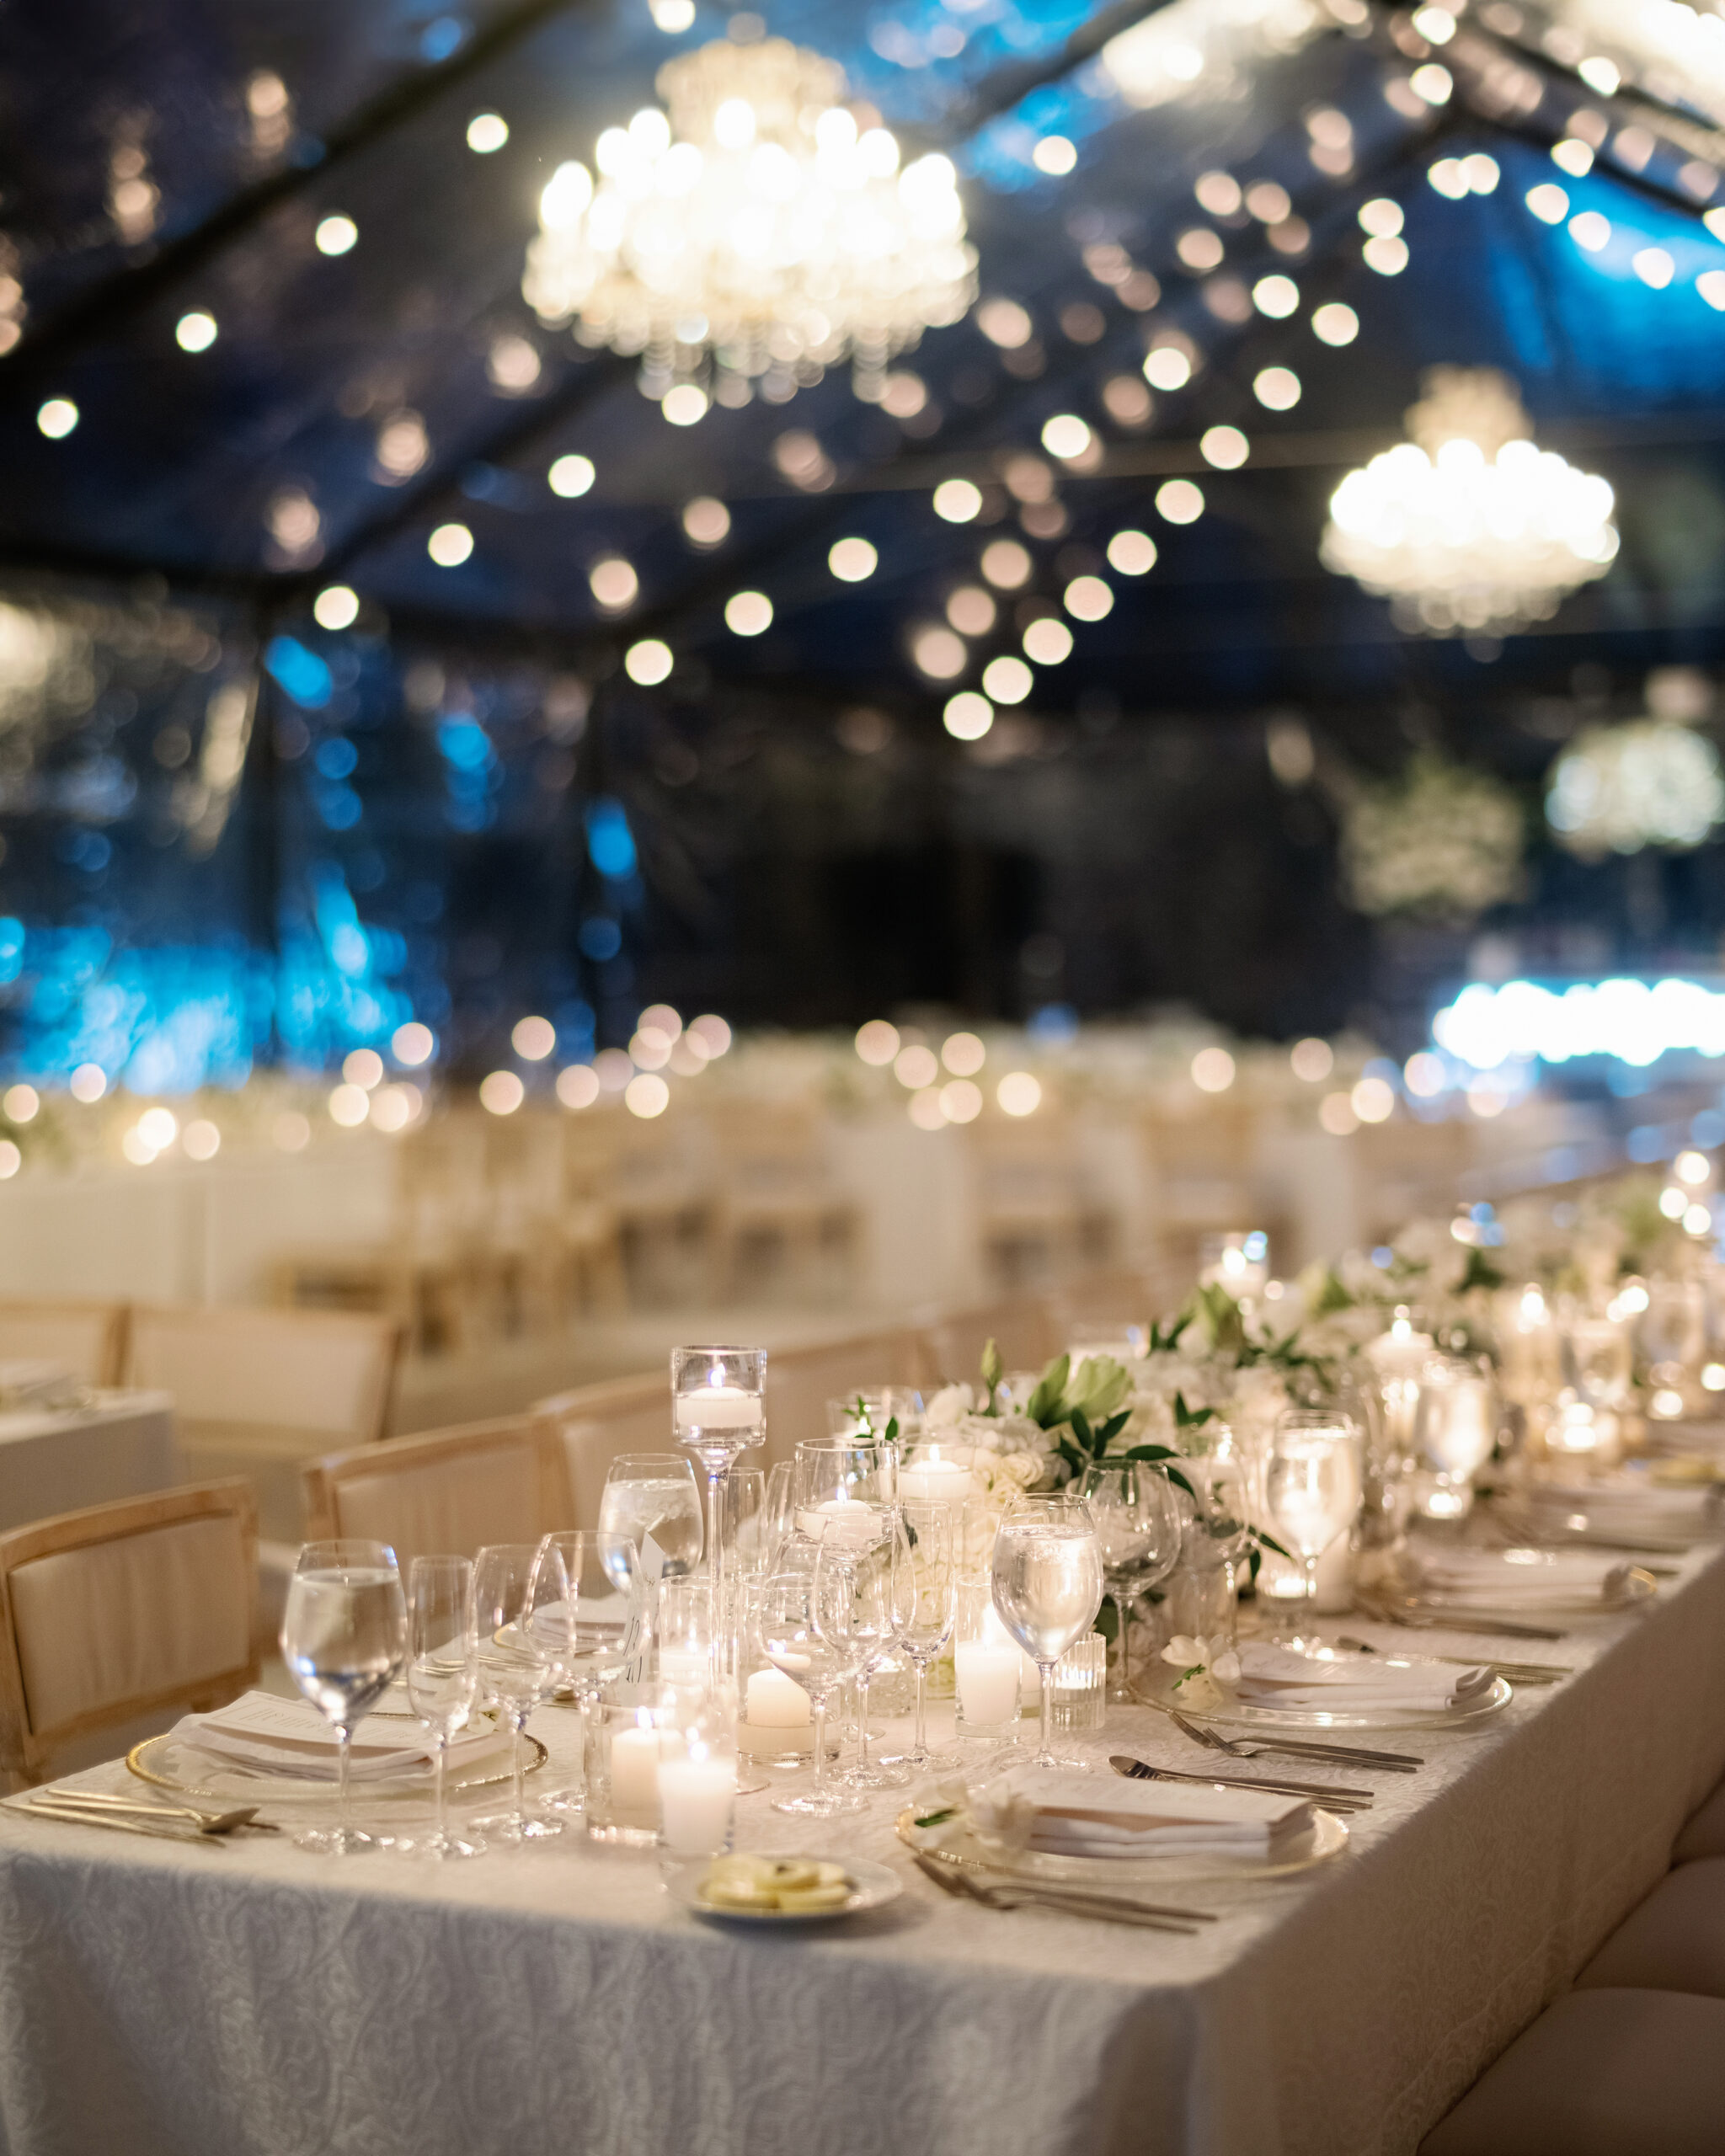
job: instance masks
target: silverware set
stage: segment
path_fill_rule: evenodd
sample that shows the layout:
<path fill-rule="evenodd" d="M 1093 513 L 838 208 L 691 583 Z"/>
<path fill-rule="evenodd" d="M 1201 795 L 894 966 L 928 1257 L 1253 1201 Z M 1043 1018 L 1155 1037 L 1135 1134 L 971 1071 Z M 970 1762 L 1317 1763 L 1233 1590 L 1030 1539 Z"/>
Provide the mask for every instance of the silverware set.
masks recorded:
<path fill-rule="evenodd" d="M 1371 1808 L 1373 1792 L 1355 1788 L 1281 1779 L 1233 1776 L 1214 1773 L 1192 1772 L 1155 1766 L 1127 1755 L 1111 1755 L 1109 1764 L 1116 1773 L 1130 1779 L 1249 1790 L 1303 1799 L 1336 1813 L 1351 1813 Z"/>
<path fill-rule="evenodd" d="M 1381 1622 L 1408 1630 L 1451 1631 L 1482 1636 L 1495 1636 L 1556 1642 L 1567 1636 L 1562 1630 L 1497 1617 L 1450 1617 L 1423 1609 L 1410 1598 L 1394 1599 L 1381 1594 L 1358 1598 L 1360 1613 Z"/>
<path fill-rule="evenodd" d="M 1146 1903 L 1123 1897 L 1097 1894 L 1041 1883 L 979 1876 L 982 1867 L 941 1850 L 917 1850 L 911 1853 L 918 1869 L 944 1892 L 1002 1913 L 1026 1907 L 1194 1937 L 1202 1924 L 1218 1920 L 1212 1912 Z"/>
<path fill-rule="evenodd" d="M 1534 1686 L 1555 1683 L 1573 1673 L 1567 1668 L 1560 1665 L 1509 1661 L 1497 1657 L 1468 1657 L 1429 1654 L 1421 1657 L 1450 1666 L 1472 1668 L 1484 1666 L 1517 1685 Z M 1339 1635 L 1334 1644 L 1345 1651 L 1367 1655 L 1381 1653 L 1382 1650 L 1365 1640 Z"/>
<path fill-rule="evenodd" d="M 1177 1710 L 1168 1709 L 1169 1718 L 1192 1741 L 1234 1758 L 1251 1760 L 1267 1754 L 1318 1761 L 1345 1768 L 1349 1766 L 1399 1773 L 1413 1773 L 1425 1763 L 1418 1756 L 1370 1748 L 1332 1744 L 1316 1740 L 1253 1738 L 1230 1740 L 1217 1731 L 1191 1721 Z"/>
<path fill-rule="evenodd" d="M 259 1818 L 254 1805 L 216 1811 L 194 1806 L 160 1803 L 96 1791 L 50 1785 L 5 1801 L 5 1808 L 11 1812 L 141 1834 L 149 1838 L 217 1845 L 226 1837 L 242 1829 L 274 1833 L 280 1831 L 272 1822 Z"/>

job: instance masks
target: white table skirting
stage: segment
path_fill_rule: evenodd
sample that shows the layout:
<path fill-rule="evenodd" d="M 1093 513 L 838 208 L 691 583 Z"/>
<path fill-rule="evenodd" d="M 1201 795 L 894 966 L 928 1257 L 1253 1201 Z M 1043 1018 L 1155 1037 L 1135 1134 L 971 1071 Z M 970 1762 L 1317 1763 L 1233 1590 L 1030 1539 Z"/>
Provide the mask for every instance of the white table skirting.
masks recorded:
<path fill-rule="evenodd" d="M 909 1883 L 897 1904 L 830 1932 L 777 1936 L 709 1928 L 669 1903 L 651 1858 L 579 1846 L 500 1855 L 441 1870 L 384 1856 L 338 1865 L 268 1843 L 190 1849 L 0 1816 L 0 2145 L 9 2156 L 1403 2156 L 1663 1872 L 1677 1825 L 1725 1768 L 1725 1556 L 1693 1556 L 1644 1614 L 1578 1624 L 1549 1656 L 1578 1672 L 1472 1732 L 1410 1738 L 1429 1764 L 1415 1777 L 1379 1777 L 1377 1808 L 1353 1820 L 1351 1848 L 1332 1865 L 1280 1883 L 1168 1888 L 1224 1919 L 1196 1939 L 954 1904 L 920 1879 L 890 1833 L 900 1796 L 878 1797 L 862 1819 L 798 1825 L 753 1796 L 740 1806 L 740 1844 L 866 1854 L 899 1865 Z M 1162 1717 L 1117 1711 L 1095 1753 L 1122 1748 L 1190 1768 L 1194 1752 Z M 557 1761 L 571 1756 L 572 1719 L 554 1708 L 535 1718 Z"/>
<path fill-rule="evenodd" d="M 19 1527 L 68 1510 L 166 1489 L 180 1480 L 174 1442 L 171 1396 L 161 1391 L 99 1392 L 89 1407 L 67 1412 L 29 1412 L 0 1415 L 0 1529 Z"/>

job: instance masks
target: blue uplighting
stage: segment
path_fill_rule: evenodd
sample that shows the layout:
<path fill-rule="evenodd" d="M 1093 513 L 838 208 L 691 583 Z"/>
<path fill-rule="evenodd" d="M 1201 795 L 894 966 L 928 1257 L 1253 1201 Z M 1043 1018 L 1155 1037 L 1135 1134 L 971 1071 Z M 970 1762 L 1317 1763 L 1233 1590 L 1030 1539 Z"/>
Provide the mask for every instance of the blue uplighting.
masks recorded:
<path fill-rule="evenodd" d="M 601 797 L 589 805 L 585 819 L 590 857 L 601 874 L 615 881 L 633 876 L 637 867 L 637 849 L 622 804 L 612 798 Z"/>
<path fill-rule="evenodd" d="M 330 669 L 324 660 L 296 639 L 285 634 L 273 638 L 265 650 L 265 666 L 286 694 L 304 708 L 321 709 L 328 704 L 334 686 Z"/>

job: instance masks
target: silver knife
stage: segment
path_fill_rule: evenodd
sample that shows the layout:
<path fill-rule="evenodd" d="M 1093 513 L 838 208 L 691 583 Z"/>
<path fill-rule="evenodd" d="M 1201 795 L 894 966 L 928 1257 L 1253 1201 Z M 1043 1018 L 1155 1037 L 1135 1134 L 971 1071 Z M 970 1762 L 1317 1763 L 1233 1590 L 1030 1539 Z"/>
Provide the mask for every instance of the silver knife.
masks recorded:
<path fill-rule="evenodd" d="M 1125 1755 L 1111 1755 L 1109 1763 L 1114 1770 L 1124 1777 L 1250 1790 L 1300 1797 L 1316 1802 L 1358 1809 L 1370 1808 L 1374 1798 L 1370 1791 L 1323 1785 L 1193 1773 L 1155 1767 Z"/>

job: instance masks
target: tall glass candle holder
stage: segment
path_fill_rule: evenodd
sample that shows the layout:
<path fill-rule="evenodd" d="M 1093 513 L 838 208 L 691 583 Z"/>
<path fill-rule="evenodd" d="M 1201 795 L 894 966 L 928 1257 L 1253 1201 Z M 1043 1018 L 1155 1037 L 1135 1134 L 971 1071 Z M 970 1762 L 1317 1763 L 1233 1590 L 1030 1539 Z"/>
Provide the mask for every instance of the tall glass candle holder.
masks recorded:
<path fill-rule="evenodd" d="M 716 1677 L 728 1673 L 723 1664 L 732 1628 L 721 1620 L 729 1605 L 725 1595 L 723 1489 L 735 1462 L 743 1453 L 765 1444 L 766 1349 L 719 1345 L 677 1347 L 670 1353 L 673 1428 L 676 1438 L 703 1467 L 707 1478 L 707 1552 L 713 1610 L 722 1614 L 713 1629 Z"/>

